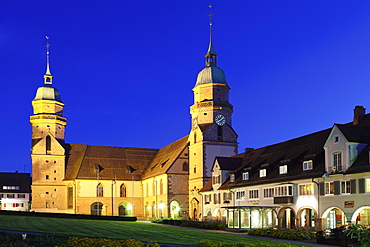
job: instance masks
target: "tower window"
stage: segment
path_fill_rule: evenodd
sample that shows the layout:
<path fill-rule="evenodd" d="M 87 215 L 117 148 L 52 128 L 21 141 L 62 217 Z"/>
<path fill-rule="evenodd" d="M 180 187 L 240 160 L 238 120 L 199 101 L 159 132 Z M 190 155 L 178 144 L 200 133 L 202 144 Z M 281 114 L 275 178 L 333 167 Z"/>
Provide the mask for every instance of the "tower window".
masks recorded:
<path fill-rule="evenodd" d="M 67 205 L 69 209 L 73 208 L 73 187 L 71 187 L 69 186 L 67 190 Z"/>
<path fill-rule="evenodd" d="M 51 138 L 48 134 L 48 136 L 46 136 L 46 154 L 51 154 Z"/>
<path fill-rule="evenodd" d="M 120 197 L 126 197 L 126 188 L 125 184 L 122 184 L 120 187 Z"/>
<path fill-rule="evenodd" d="M 194 173 L 196 173 L 196 167 L 194 167 Z"/>
<path fill-rule="evenodd" d="M 207 115 L 207 113 L 204 113 L 204 115 Z"/>
<path fill-rule="evenodd" d="M 222 140 L 223 138 L 222 137 L 223 135 L 222 126 L 217 126 L 217 140 Z"/>
<path fill-rule="evenodd" d="M 49 175 L 46 175 L 45 178 L 48 179 L 49 179 Z"/>

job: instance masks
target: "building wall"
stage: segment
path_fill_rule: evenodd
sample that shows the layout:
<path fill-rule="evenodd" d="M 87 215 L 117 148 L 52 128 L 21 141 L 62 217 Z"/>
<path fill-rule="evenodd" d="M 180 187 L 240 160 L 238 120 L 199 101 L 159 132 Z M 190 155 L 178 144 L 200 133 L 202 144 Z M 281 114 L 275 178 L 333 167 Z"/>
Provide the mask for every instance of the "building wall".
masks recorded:
<path fill-rule="evenodd" d="M 6 193 L 0 194 L 0 201 L 1 199 L 0 206 L 0 210 L 17 211 L 29 211 L 30 193 L 16 193 L 8 192 L 10 193 Z M 25 196 L 24 197 L 24 198 L 21 197 Z"/>

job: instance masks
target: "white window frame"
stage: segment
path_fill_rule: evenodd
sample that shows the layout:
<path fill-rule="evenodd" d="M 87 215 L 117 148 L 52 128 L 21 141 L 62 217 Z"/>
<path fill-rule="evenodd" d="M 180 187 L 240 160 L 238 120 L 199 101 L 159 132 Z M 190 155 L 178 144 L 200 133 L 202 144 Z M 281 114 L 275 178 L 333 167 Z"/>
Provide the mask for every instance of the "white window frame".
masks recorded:
<path fill-rule="evenodd" d="M 266 177 L 267 173 L 267 170 L 265 169 L 260 169 L 259 172 L 259 177 Z"/>
<path fill-rule="evenodd" d="M 370 193 L 370 177 L 366 177 L 368 178 L 365 178 L 365 193 Z"/>
<path fill-rule="evenodd" d="M 240 200 L 238 201 L 242 200 L 245 200 L 245 191 L 244 190 L 242 191 L 237 191 L 236 194 L 236 200 Z"/>
<path fill-rule="evenodd" d="M 274 196 L 274 188 L 264 188 L 264 198 L 273 198 Z"/>
<path fill-rule="evenodd" d="M 283 165 L 279 166 L 279 174 L 287 174 L 288 172 L 288 165 Z"/>
<path fill-rule="evenodd" d="M 299 195 L 314 195 L 314 184 L 310 183 L 312 184 L 300 184 L 299 187 Z"/>
<path fill-rule="evenodd" d="M 277 186 L 275 187 L 274 196 L 277 197 L 289 196 L 293 196 L 293 185 L 291 184 L 286 184 L 288 185 L 283 185 Z"/>
<path fill-rule="evenodd" d="M 19 186 L 3 186 L 3 190 L 19 190 Z"/>
<path fill-rule="evenodd" d="M 211 195 L 212 194 L 205 194 L 205 204 L 209 204 L 211 200 L 210 201 Z"/>
<path fill-rule="evenodd" d="M 235 174 L 231 174 L 230 177 L 230 182 L 235 182 Z"/>
<path fill-rule="evenodd" d="M 214 176 L 213 177 L 213 184 L 221 184 L 221 175 L 216 175 Z"/>
<path fill-rule="evenodd" d="M 350 194 L 351 192 L 351 181 L 349 180 L 342 180 L 340 186 L 341 184 L 341 194 Z"/>
<path fill-rule="evenodd" d="M 224 201 L 230 201 L 231 199 L 231 192 L 224 192 L 224 196 L 223 194 L 224 198 Z"/>
<path fill-rule="evenodd" d="M 311 160 L 306 160 L 308 161 L 304 161 L 303 164 L 303 170 L 312 170 L 313 168 L 313 161 Z"/>
<path fill-rule="evenodd" d="M 214 204 L 220 204 L 220 198 L 221 200 L 220 195 L 220 193 L 215 193 L 213 194 L 214 200 Z"/>
<path fill-rule="evenodd" d="M 339 143 L 340 141 L 340 136 L 338 135 L 334 135 L 333 138 L 333 143 Z"/>
<path fill-rule="evenodd" d="M 259 197 L 259 190 L 257 189 L 250 189 L 249 192 L 249 199 L 258 199 Z"/>
<path fill-rule="evenodd" d="M 245 172 L 242 174 L 243 180 L 248 180 L 249 178 L 249 172 Z"/>
<path fill-rule="evenodd" d="M 343 171 L 343 156 L 341 151 L 337 151 L 332 153 L 332 169 L 334 173 Z"/>
<path fill-rule="evenodd" d="M 331 182 L 325 182 L 325 195 L 334 195 L 334 181 L 329 181 Z"/>

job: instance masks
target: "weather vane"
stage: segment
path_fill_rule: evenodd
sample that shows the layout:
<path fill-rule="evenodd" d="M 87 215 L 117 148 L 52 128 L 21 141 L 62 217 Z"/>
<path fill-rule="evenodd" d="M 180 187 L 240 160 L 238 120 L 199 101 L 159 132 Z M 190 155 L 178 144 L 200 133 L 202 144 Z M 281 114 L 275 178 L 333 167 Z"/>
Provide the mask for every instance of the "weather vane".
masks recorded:
<path fill-rule="evenodd" d="M 210 21 L 210 25 L 212 25 L 212 20 L 214 13 L 212 11 L 212 6 L 210 3 L 209 8 L 210 8 L 209 15 L 208 16 Z"/>
<path fill-rule="evenodd" d="M 49 50 L 50 44 L 48 42 L 49 36 L 45 36 L 46 40 L 46 46 L 45 46 L 47 49 L 47 54 L 49 54 Z"/>

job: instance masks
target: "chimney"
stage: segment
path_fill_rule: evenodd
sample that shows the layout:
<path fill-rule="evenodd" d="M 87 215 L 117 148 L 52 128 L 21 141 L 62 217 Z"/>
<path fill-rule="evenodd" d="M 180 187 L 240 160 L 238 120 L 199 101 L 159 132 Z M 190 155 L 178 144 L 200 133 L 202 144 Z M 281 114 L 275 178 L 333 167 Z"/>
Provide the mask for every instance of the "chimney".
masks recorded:
<path fill-rule="evenodd" d="M 358 125 L 365 115 L 365 113 L 366 109 L 362 106 L 356 106 L 354 110 L 353 126 L 354 125 Z"/>

